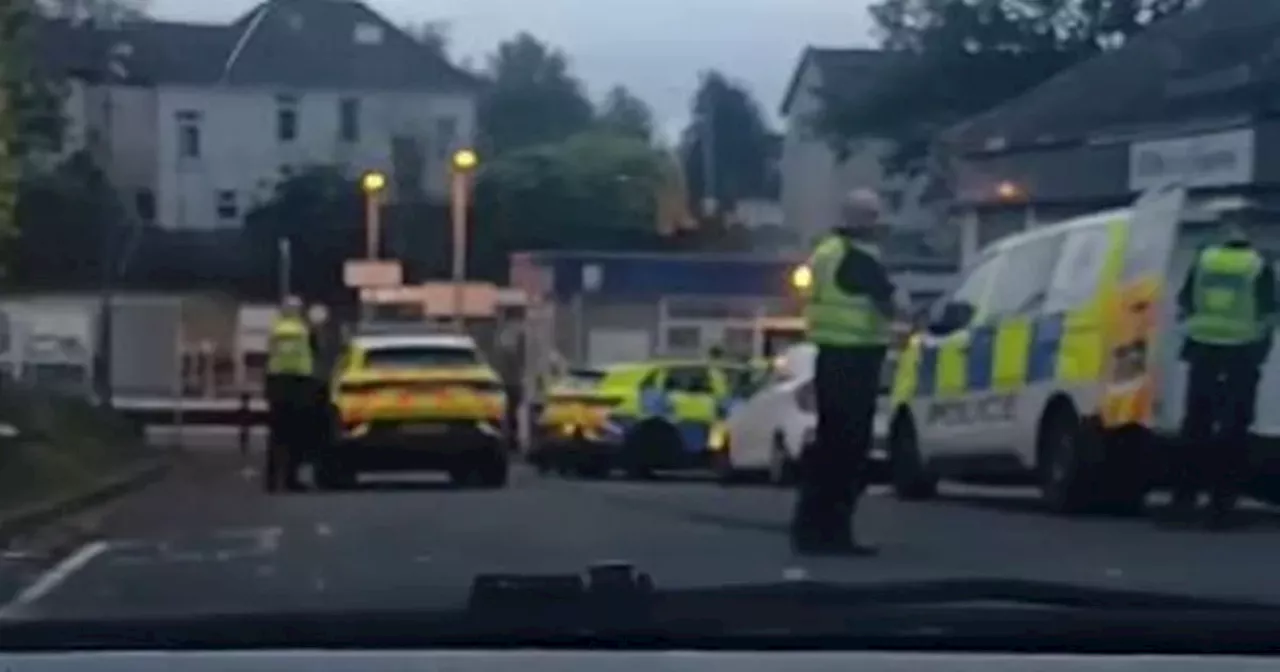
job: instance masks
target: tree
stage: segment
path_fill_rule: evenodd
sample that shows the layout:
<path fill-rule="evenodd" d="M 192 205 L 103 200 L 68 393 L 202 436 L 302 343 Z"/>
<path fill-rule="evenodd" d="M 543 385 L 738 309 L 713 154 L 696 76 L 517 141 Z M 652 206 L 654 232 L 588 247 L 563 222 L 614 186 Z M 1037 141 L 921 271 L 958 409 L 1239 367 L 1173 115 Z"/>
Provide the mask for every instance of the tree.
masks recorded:
<path fill-rule="evenodd" d="M 414 23 L 404 26 L 403 30 L 421 44 L 436 53 L 442 58 L 448 59 L 448 50 L 451 38 L 451 24 L 444 21 L 425 21 L 427 22 Z"/>
<path fill-rule="evenodd" d="M 46 16 L 65 19 L 87 20 L 111 24 L 120 22 L 146 20 L 149 2 L 146 0 L 40 0 L 39 5 L 40 11 Z"/>
<path fill-rule="evenodd" d="M 582 84 L 570 73 L 567 57 L 560 51 L 549 47 L 528 33 L 522 33 L 499 45 L 496 53 L 490 57 L 488 74 L 492 84 L 479 103 L 477 114 L 480 133 L 488 155 L 495 156 L 523 148 L 560 141 L 588 128 L 593 121 L 593 107 L 583 92 Z"/>
<path fill-rule="evenodd" d="M 34 43 L 40 18 L 33 0 L 11 0 L 0 4 L 0 255 L 6 256 L 13 238 L 18 234 L 15 212 L 24 162 L 34 150 L 55 149 L 61 145 L 63 125 L 61 83 L 52 79 L 38 67 L 35 58 L 36 49 Z"/>
<path fill-rule="evenodd" d="M 690 197 L 698 204 L 708 197 L 714 199 L 721 211 L 731 209 L 739 199 L 765 194 L 768 188 L 768 168 L 770 149 L 769 133 L 758 105 L 747 89 L 717 72 L 713 71 L 705 75 L 692 103 L 693 120 L 683 133 L 684 169 Z"/>
<path fill-rule="evenodd" d="M 653 113 L 645 102 L 630 92 L 626 87 L 619 85 L 609 90 L 604 99 L 597 114 L 597 124 L 604 129 L 623 135 L 634 137 L 647 141 L 651 140 L 653 133 Z"/>
<path fill-rule="evenodd" d="M 475 237 L 477 271 L 488 277 L 500 278 L 505 272 L 509 252 L 525 249 L 584 249 L 629 250 L 657 246 L 657 196 L 666 172 L 663 154 L 642 139 L 596 129 L 575 135 L 562 142 L 529 147 L 502 155 L 488 162 L 476 185 L 476 225 L 484 227 L 485 235 Z"/>
<path fill-rule="evenodd" d="M 30 288 L 64 288 L 93 286 L 100 278 L 102 256 L 101 251 L 112 222 L 119 221 L 110 215 L 119 203 L 101 171 L 87 151 L 78 151 L 51 170 L 25 172 L 19 184 L 14 212 L 15 228 L 22 232 L 6 252 L 5 267 L 13 271 L 11 280 L 20 286 Z"/>
<path fill-rule="evenodd" d="M 345 261 L 362 253 L 363 201 L 358 182 L 331 166 L 316 165 L 303 168 L 282 177 L 269 201 L 251 211 L 246 218 L 244 235 L 252 266 L 268 278 L 277 278 L 279 271 L 279 241 L 288 240 L 291 247 L 292 277 L 295 291 L 309 298 L 332 303 L 340 302 L 345 295 L 341 271 Z"/>
<path fill-rule="evenodd" d="M 881 0 L 869 10 L 880 31 L 882 48 L 899 56 L 889 76 L 879 78 L 870 89 L 850 99 L 838 90 L 819 91 L 823 108 L 810 122 L 841 154 L 849 151 L 860 139 L 873 138 L 893 140 L 896 149 L 886 157 L 886 168 L 892 172 L 916 173 L 924 168 L 930 143 L 939 131 L 1022 93 L 1103 50 L 1116 48 L 1154 21 L 1191 7 L 1195 0 L 887 0 Z"/>

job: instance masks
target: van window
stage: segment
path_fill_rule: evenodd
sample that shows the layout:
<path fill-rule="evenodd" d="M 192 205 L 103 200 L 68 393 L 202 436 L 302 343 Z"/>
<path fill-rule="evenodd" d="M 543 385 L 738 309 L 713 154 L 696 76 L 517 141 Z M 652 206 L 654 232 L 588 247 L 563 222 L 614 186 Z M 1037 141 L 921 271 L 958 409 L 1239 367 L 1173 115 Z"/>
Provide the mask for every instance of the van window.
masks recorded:
<path fill-rule="evenodd" d="M 1102 279 L 1102 274 L 1110 247 L 1111 235 L 1109 226 L 1090 226 L 1067 233 L 1050 285 L 1044 308 L 1047 313 L 1063 312 L 1088 301 L 1095 296 Z"/>
<path fill-rule="evenodd" d="M 1008 251 L 991 290 L 988 300 L 988 316 L 993 317 L 1003 317 L 1025 314 L 1038 310 L 1045 302 L 1057 258 L 1061 251 L 1064 233 L 1055 233 L 1034 238 Z"/>
<path fill-rule="evenodd" d="M 989 283 L 998 265 L 999 257 L 992 255 L 981 260 L 967 271 L 955 291 L 935 303 L 929 317 L 931 322 L 938 322 L 942 320 L 942 310 L 949 304 L 963 304 L 969 306 L 975 314 L 979 312 L 983 303 Z"/>

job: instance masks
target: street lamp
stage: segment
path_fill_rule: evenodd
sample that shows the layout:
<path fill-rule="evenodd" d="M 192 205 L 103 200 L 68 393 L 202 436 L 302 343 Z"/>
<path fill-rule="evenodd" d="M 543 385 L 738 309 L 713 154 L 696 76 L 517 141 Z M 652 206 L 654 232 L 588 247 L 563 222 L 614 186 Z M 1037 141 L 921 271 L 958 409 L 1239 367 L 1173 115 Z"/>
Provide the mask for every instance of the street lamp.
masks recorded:
<path fill-rule="evenodd" d="M 1007 180 L 999 183 L 996 188 L 996 195 L 1003 201 L 1013 201 L 1022 200 L 1025 196 L 1023 189 L 1017 184 Z"/>
<path fill-rule="evenodd" d="M 794 289 L 802 292 L 807 290 L 812 286 L 813 276 L 811 268 L 806 264 L 802 264 L 793 269 L 791 276 L 791 283 Z"/>
<path fill-rule="evenodd" d="M 380 229 L 380 212 L 381 194 L 386 186 L 386 175 L 373 169 L 363 174 L 360 182 L 360 186 L 365 195 L 366 256 L 371 260 L 375 260 L 379 257 Z"/>
<path fill-rule="evenodd" d="M 454 285 L 454 307 L 456 324 L 460 331 L 465 325 L 465 318 L 463 310 L 464 286 L 466 277 L 467 229 L 468 225 L 467 214 L 470 197 L 471 178 L 479 164 L 479 157 L 473 149 L 463 148 L 454 152 L 451 158 L 451 201 L 453 252 L 452 274 Z"/>

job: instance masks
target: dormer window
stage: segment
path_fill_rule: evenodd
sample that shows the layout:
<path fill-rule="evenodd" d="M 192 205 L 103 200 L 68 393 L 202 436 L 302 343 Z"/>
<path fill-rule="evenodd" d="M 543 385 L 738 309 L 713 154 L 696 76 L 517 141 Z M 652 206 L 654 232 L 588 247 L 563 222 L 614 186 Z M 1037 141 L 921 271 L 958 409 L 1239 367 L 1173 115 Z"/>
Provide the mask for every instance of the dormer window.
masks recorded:
<path fill-rule="evenodd" d="M 354 29 L 353 37 L 355 44 L 368 45 L 377 45 L 383 42 L 384 33 L 383 29 L 380 25 L 369 23 L 357 23 Z"/>

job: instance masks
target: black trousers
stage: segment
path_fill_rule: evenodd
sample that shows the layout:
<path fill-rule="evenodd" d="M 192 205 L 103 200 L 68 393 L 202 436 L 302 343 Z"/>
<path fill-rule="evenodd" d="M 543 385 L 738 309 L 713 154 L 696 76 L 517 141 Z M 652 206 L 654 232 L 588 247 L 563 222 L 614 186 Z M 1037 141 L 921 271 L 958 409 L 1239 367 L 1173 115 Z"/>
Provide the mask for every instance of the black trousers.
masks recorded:
<path fill-rule="evenodd" d="M 1208 493 L 1212 507 L 1222 512 L 1234 506 L 1247 471 L 1249 431 L 1254 419 L 1259 373 L 1259 366 L 1255 359 L 1230 353 L 1199 355 L 1188 361 L 1188 378 L 1183 422 L 1174 474 L 1174 502 L 1181 507 L 1194 506 L 1202 492 Z"/>
<path fill-rule="evenodd" d="M 267 377 L 266 392 L 268 404 L 268 427 L 269 433 L 264 474 L 266 489 L 270 491 L 281 489 L 291 490 L 299 488 L 298 467 L 314 438 L 317 418 L 316 407 L 316 389 L 319 383 L 310 377 L 290 375 L 276 375 Z"/>
<path fill-rule="evenodd" d="M 842 545 L 853 541 L 852 520 L 856 505 L 868 482 L 868 458 L 873 442 L 873 426 L 881 372 L 886 355 L 885 347 L 820 347 L 816 358 L 814 380 L 817 411 L 816 441 L 802 451 L 798 470 L 799 490 L 792 520 L 791 531 L 793 543 L 807 545 Z"/>

